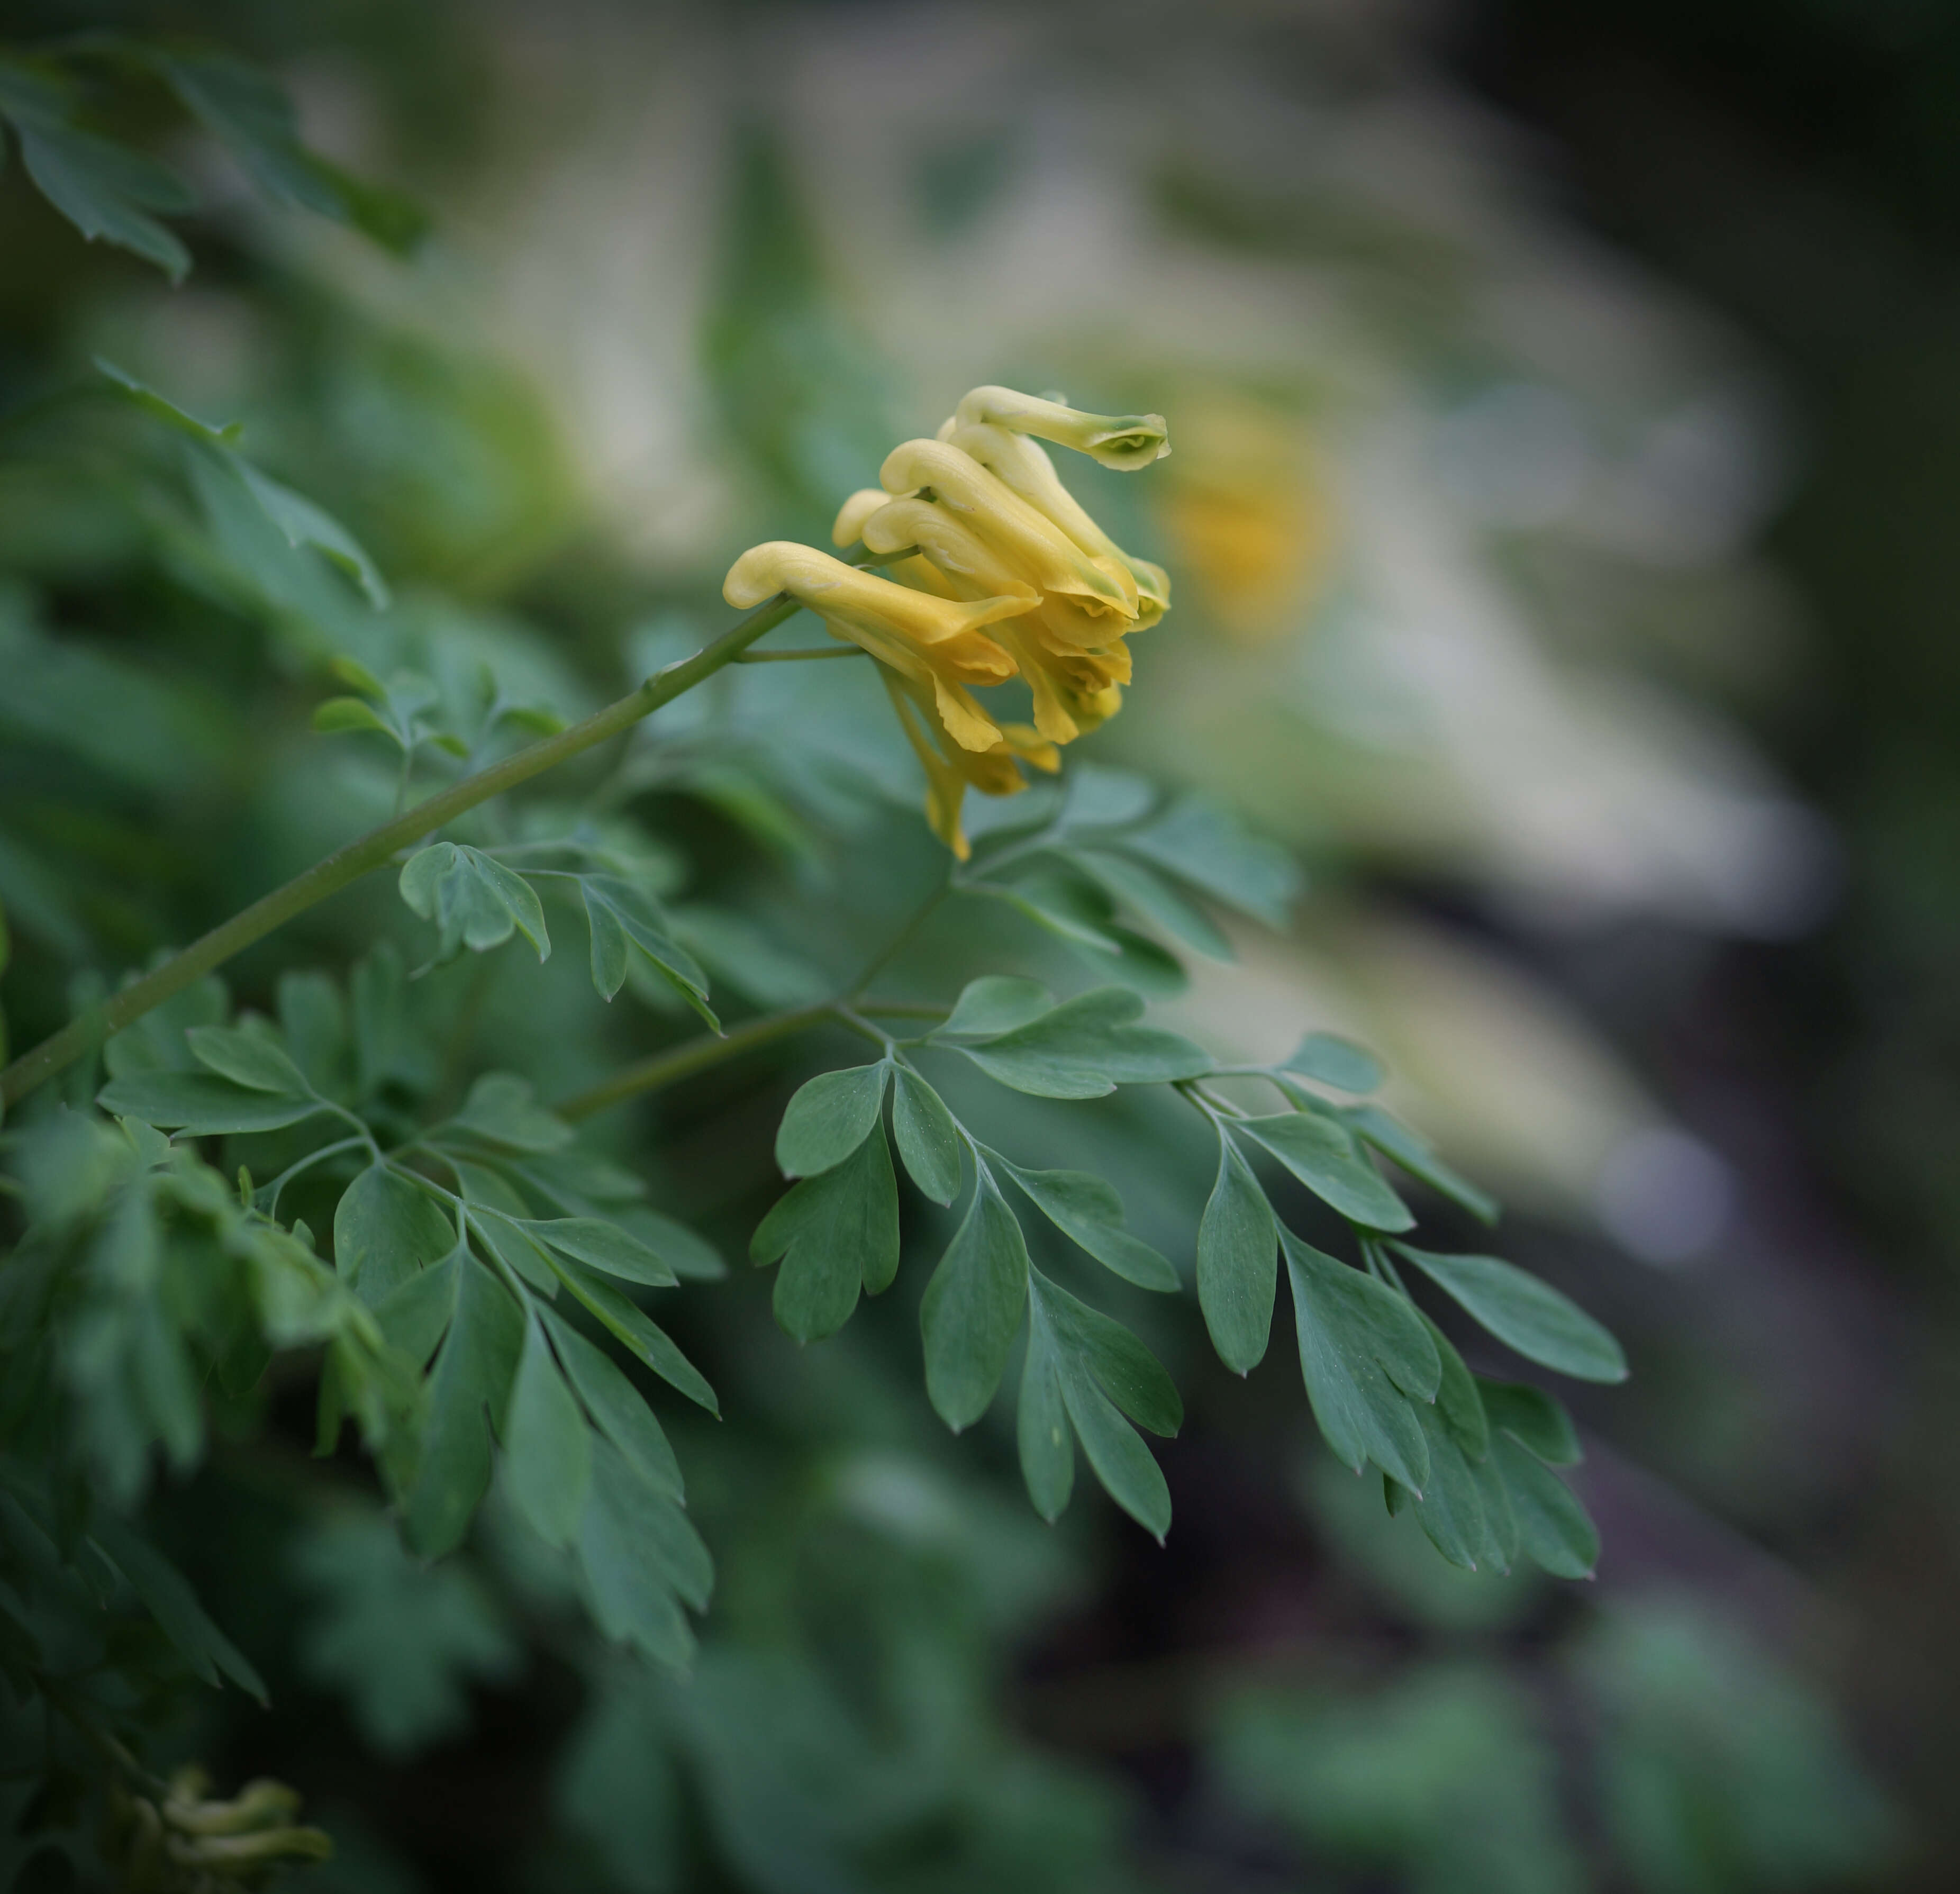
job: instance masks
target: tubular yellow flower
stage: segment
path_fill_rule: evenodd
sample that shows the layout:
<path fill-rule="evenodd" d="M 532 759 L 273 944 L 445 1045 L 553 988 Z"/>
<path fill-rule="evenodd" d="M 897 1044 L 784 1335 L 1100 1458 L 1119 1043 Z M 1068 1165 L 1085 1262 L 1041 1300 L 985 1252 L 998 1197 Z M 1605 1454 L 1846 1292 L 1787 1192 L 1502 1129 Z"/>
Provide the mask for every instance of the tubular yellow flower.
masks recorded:
<path fill-rule="evenodd" d="M 1024 594 L 966 603 L 939 598 L 852 567 L 816 549 L 789 542 L 770 542 L 750 549 L 730 568 L 723 594 L 730 605 L 750 608 L 780 592 L 788 593 L 821 618 L 832 635 L 858 645 L 876 658 L 931 691 L 940 721 L 959 745 L 974 751 L 988 751 L 1003 740 L 1000 728 L 970 696 L 967 686 L 998 683 L 1014 674 L 1010 654 L 978 628 L 1023 611 L 1028 601 Z"/>
<path fill-rule="evenodd" d="M 940 432 L 942 440 L 960 429 L 978 424 L 994 424 L 1020 435 L 1029 435 L 1087 454 L 1103 465 L 1122 471 L 1136 470 L 1169 454 L 1166 423 L 1160 415 L 1103 416 L 1084 413 L 1061 404 L 994 385 L 970 390 Z"/>
<path fill-rule="evenodd" d="M 902 495 L 925 489 L 1000 555 L 1004 562 L 1039 594 L 1058 594 L 1076 598 L 1090 612 L 1106 614 L 1118 622 L 1112 631 L 1133 622 L 1138 616 L 1136 581 L 1124 568 L 1091 559 L 1040 512 L 966 454 L 947 443 L 920 439 L 903 443 L 888 457 L 880 471 L 880 485 L 892 495 Z"/>

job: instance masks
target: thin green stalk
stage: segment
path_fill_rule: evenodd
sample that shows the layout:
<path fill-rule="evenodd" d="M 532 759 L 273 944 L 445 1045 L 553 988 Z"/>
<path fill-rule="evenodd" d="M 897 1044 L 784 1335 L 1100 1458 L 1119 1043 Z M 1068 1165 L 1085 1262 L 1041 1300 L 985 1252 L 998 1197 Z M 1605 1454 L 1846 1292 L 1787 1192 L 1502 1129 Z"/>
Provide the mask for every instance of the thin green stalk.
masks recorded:
<path fill-rule="evenodd" d="M 749 664 L 819 661 L 861 657 L 867 654 L 861 648 L 851 644 L 823 648 L 803 648 L 765 651 L 747 651 L 741 654 L 733 661 Z"/>
<path fill-rule="evenodd" d="M 1215 1123 L 1243 1119 L 1249 1116 L 1243 1109 L 1208 1090 L 1204 1086 L 1195 1081 L 1173 1081 L 1173 1089 Z"/>
<path fill-rule="evenodd" d="M 837 1017 L 833 1004 L 826 1002 L 762 1017 L 735 1028 L 724 1036 L 703 1034 L 627 1068 L 592 1087 L 553 1106 L 558 1116 L 576 1122 L 632 1097 L 685 1078 L 750 1049 L 772 1042 Z"/>
<path fill-rule="evenodd" d="M 627 696 L 578 724 L 448 788 L 336 851 L 231 918 L 21 1056 L 0 1073 L 0 1103 L 9 1107 L 96 1046 L 296 916 L 391 861 L 396 853 L 476 807 L 622 733 L 730 663 L 752 643 L 800 610 L 796 600 L 781 596 L 763 604 L 690 657 L 657 673 Z M 883 563 L 893 555 L 871 555 L 860 548 L 851 555 L 854 563 Z"/>
<path fill-rule="evenodd" d="M 364 1125 L 361 1134 L 328 1144 L 303 1157 L 254 1193 L 254 1199 L 261 1195 L 269 1196 L 265 1214 L 275 1218 L 281 1193 L 288 1182 L 315 1164 L 349 1150 L 365 1146 L 372 1149 L 372 1141 Z"/>
<path fill-rule="evenodd" d="M 845 996 L 847 1001 L 854 1001 L 877 977 L 910 943 L 954 890 L 950 880 L 934 890 L 905 922 L 889 944 L 868 963 Z"/>
<path fill-rule="evenodd" d="M 605 1081 L 552 1107 L 559 1116 L 577 1120 L 709 1068 L 727 1058 L 827 1020 L 846 1024 L 883 1042 L 886 1038 L 859 1016 L 867 1014 L 941 1021 L 949 1011 L 944 1005 L 906 1001 L 876 1002 L 860 1000 L 850 1007 L 841 1001 L 830 1001 L 768 1015 L 739 1027 L 724 1036 L 704 1033 L 630 1067 Z"/>

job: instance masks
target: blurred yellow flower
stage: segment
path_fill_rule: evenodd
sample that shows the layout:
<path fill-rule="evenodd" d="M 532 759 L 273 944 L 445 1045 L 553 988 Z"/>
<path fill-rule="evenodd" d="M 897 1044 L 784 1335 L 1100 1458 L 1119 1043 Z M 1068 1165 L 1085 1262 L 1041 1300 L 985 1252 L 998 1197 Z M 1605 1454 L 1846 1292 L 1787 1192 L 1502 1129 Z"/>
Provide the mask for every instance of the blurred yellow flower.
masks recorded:
<path fill-rule="evenodd" d="M 821 616 L 834 635 L 858 644 L 877 660 L 901 724 L 928 777 L 928 818 L 935 833 L 963 860 L 969 852 L 959 818 L 966 788 L 1005 796 L 1026 786 L 1020 765 L 1058 769 L 1058 748 L 1115 715 L 1132 671 L 1127 635 L 1154 625 L 1169 606 L 1169 579 L 1161 568 L 1123 552 L 1066 489 L 1036 435 L 1126 470 L 1146 466 L 1169 451 L 1161 416 L 1094 416 L 1001 387 L 972 390 L 934 440 L 910 440 L 892 450 L 880 470 L 880 486 L 852 493 L 836 515 L 832 540 L 887 556 L 916 548 L 878 578 L 811 548 L 781 541 L 750 549 L 730 571 L 724 594 L 731 604 L 749 606 L 784 590 Z M 1032 698 L 1034 726 L 997 721 L 969 692 L 1019 675 Z"/>
<path fill-rule="evenodd" d="M 1306 428 L 1298 419 L 1242 396 L 1215 393 L 1193 401 L 1188 418 L 1181 408 L 1179 462 L 1155 498 L 1157 511 L 1184 571 L 1199 590 L 1206 621 L 1241 645 L 1258 647 L 1297 629 L 1334 571 L 1341 532 L 1335 501 Z"/>

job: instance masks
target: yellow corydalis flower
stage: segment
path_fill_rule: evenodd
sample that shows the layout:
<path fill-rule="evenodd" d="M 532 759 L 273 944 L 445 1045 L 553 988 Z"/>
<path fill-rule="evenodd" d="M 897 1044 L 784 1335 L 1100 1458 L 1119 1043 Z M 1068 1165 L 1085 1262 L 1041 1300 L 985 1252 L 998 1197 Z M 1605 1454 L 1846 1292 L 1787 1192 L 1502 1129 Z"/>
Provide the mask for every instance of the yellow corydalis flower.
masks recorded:
<path fill-rule="evenodd" d="M 978 628 L 1023 610 L 1026 600 L 1020 595 L 964 603 L 938 598 L 854 568 L 823 552 L 792 542 L 770 542 L 750 549 L 733 565 L 724 584 L 724 599 L 737 607 L 752 607 L 780 593 L 791 596 L 821 618 L 832 636 L 859 645 L 881 663 L 931 691 L 940 721 L 960 746 L 980 752 L 1001 742 L 1001 729 L 971 697 L 967 686 L 999 683 L 1014 674 L 1015 664 L 1005 650 Z"/>
<path fill-rule="evenodd" d="M 1127 635 L 1154 625 L 1169 606 L 1169 579 L 1161 568 L 1123 552 L 1068 492 L 1036 437 L 1087 454 L 1106 466 L 1132 471 L 1169 452 L 1160 415 L 1099 416 L 998 387 L 972 390 L 934 439 L 906 441 L 892 450 L 880 471 L 880 486 L 853 493 L 838 511 L 832 538 L 841 548 L 858 542 L 888 559 L 889 578 L 879 578 L 810 548 L 778 542 L 752 549 L 730 571 L 724 596 L 740 606 L 784 590 L 820 616 L 834 635 L 857 643 L 877 658 L 902 728 L 928 777 L 927 814 L 935 833 L 963 860 L 969 852 L 959 820 L 966 789 L 1004 796 L 1026 787 L 1021 765 L 1052 772 L 1059 767 L 1058 746 L 1096 727 L 1118 711 L 1132 670 Z M 1034 727 L 996 721 L 969 692 L 1018 674 L 1033 699 Z"/>

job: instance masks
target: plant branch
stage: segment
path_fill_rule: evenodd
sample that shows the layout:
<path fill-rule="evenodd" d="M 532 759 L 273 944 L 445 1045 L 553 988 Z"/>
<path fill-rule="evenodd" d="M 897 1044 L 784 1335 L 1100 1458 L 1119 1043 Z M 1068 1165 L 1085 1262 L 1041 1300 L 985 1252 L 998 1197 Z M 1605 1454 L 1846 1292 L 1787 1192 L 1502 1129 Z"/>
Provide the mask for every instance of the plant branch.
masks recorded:
<path fill-rule="evenodd" d="M 746 651 L 737 656 L 733 662 L 748 664 L 822 661 L 861 657 L 867 654 L 861 648 L 851 644 L 824 648 L 803 648 L 764 651 Z"/>
<path fill-rule="evenodd" d="M 704 1033 L 632 1065 L 553 1107 L 558 1116 L 575 1122 L 630 1098 L 663 1087 L 714 1066 L 740 1053 L 772 1042 L 838 1017 L 834 1004 L 826 1002 L 765 1016 L 734 1028 L 724 1036 Z"/>
<path fill-rule="evenodd" d="M 845 996 L 846 1003 L 854 1002 L 877 976 L 907 947 L 954 889 L 950 878 L 935 888 L 908 919 L 889 942 L 864 968 Z"/>
<path fill-rule="evenodd" d="M 800 609 L 795 600 L 781 594 L 762 605 L 688 659 L 664 669 L 624 697 L 581 722 L 461 781 L 336 850 L 21 1056 L 0 1073 L 0 1104 L 10 1106 L 97 1046 L 294 918 L 391 861 L 399 850 L 425 837 L 476 807 L 621 734 L 730 663 L 753 642 Z M 883 564 L 892 555 L 873 555 L 860 547 L 850 556 L 855 564 Z"/>
<path fill-rule="evenodd" d="M 552 1108 L 560 1117 L 578 1120 L 717 1065 L 724 1060 L 828 1020 L 850 1027 L 883 1042 L 886 1038 L 860 1016 L 864 1014 L 940 1021 L 948 1015 L 945 1005 L 907 1001 L 860 1001 L 848 1006 L 841 1001 L 828 1001 L 768 1015 L 737 1027 L 725 1036 L 704 1033 L 651 1057 Z"/>

